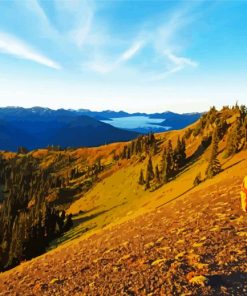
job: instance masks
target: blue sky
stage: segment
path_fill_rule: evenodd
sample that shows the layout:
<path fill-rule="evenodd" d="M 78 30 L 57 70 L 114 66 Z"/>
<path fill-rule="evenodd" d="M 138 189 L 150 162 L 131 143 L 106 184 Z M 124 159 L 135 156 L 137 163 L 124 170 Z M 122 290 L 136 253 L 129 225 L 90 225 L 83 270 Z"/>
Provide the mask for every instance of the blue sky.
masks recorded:
<path fill-rule="evenodd" d="M 120 0 L 94 1 L 70 0 L 0 0 L 0 106 L 43 106 L 53 108 L 87 108 L 95 110 L 112 109 L 116 110 L 158 112 L 169 110 L 183 112 L 204 111 L 214 104 L 218 107 L 237 102 L 247 104 L 247 1 L 193 0 L 195 1 Z"/>

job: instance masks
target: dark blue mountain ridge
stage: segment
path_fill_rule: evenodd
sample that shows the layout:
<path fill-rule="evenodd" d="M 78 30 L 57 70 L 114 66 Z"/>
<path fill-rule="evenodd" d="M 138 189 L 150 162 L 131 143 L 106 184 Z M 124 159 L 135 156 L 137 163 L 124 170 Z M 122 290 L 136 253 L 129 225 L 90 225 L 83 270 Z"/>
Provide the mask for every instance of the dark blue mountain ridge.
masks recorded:
<path fill-rule="evenodd" d="M 18 147 L 23 146 L 29 149 L 35 149 L 45 147 L 49 145 L 58 145 L 63 148 L 68 147 L 95 146 L 122 141 L 127 141 L 136 138 L 140 133 L 119 129 L 88 116 L 78 114 L 77 112 L 63 109 L 57 110 L 38 108 L 31 108 L 27 109 L 21 108 L 0 108 L 0 150 L 16 151 Z"/>
<path fill-rule="evenodd" d="M 99 111 L 92 111 L 85 109 L 74 110 L 72 109 L 61 109 L 53 110 L 49 108 L 37 107 L 28 108 L 18 107 L 5 107 L 0 109 L 0 149 L 16 151 L 18 146 L 24 146 L 30 149 L 34 149 L 44 147 L 48 145 L 59 145 L 63 147 L 96 146 L 113 142 L 130 140 L 136 137 L 141 133 L 151 132 L 152 128 L 147 129 L 143 128 L 139 128 L 131 130 L 123 125 L 121 128 L 112 127 L 111 122 L 115 118 L 123 118 L 139 116 L 145 116 L 152 119 L 164 119 L 159 125 L 161 129 L 166 126 L 170 126 L 173 129 L 180 129 L 197 120 L 201 115 L 200 113 L 188 114 L 179 114 L 169 111 L 161 113 L 155 113 L 151 114 L 143 113 L 129 113 L 122 111 L 113 111 L 109 110 Z M 104 120 L 108 123 L 100 122 Z M 157 128 L 152 130 L 157 132 Z"/>
<path fill-rule="evenodd" d="M 67 147 L 93 146 L 98 146 L 104 144 L 108 144 L 114 142 L 128 141 L 136 137 L 141 134 L 139 133 L 125 130 L 114 127 L 106 123 L 101 122 L 94 119 L 88 116 L 83 115 L 76 118 L 68 124 L 62 128 L 56 133 L 51 137 L 49 142 L 54 145 L 59 145 L 63 147 Z"/>

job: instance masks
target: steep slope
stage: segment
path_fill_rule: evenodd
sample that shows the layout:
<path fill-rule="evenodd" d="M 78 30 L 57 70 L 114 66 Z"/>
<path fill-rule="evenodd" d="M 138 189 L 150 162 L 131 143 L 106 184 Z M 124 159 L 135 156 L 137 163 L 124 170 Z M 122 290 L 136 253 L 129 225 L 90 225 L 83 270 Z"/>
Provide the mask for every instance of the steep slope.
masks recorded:
<path fill-rule="evenodd" d="M 150 293 L 154 295 L 178 295 L 244 295 L 247 288 L 246 241 L 247 222 L 239 206 L 239 193 L 242 177 L 246 167 L 246 152 L 233 160 L 233 166 L 224 172 L 224 177 L 214 179 L 201 185 L 192 192 L 184 195 L 176 200 L 138 217 L 101 231 L 86 239 L 79 239 L 39 258 L 32 260 L 11 271 L 0 275 L 0 285 L 3 295 L 18 293 L 22 295 L 55 295 L 68 295 L 72 293 L 76 295 L 146 295 Z"/>
<path fill-rule="evenodd" d="M 4 289 L 9 289 L 10 293 L 17 291 L 24 295 L 31 291 L 36 294 L 69 294 L 73 293 L 95 295 L 144 295 L 150 293 L 171 295 L 175 294 L 196 295 L 242 295 L 245 291 L 246 267 L 244 260 L 246 253 L 246 222 L 240 208 L 239 192 L 243 176 L 247 173 L 246 147 L 247 137 L 246 112 L 234 107 L 218 112 L 213 108 L 195 124 L 184 130 L 142 137 L 128 143 L 120 143 L 102 147 L 62 151 L 35 151 L 30 153 L 27 159 L 38 158 L 40 167 L 55 168 L 65 179 L 66 188 L 71 190 L 84 183 L 84 168 L 104 165 L 105 169 L 99 172 L 89 190 L 78 192 L 74 197 L 66 213 L 73 213 L 74 227 L 52 242 L 50 248 L 59 247 L 42 257 L 26 263 L 14 270 L 3 274 L 0 283 Z M 153 162 L 153 168 L 160 167 L 160 177 L 163 177 L 165 153 L 171 145 L 173 158 L 177 160 L 178 146 L 183 146 L 183 140 L 186 145 L 186 160 L 177 170 L 178 162 L 173 163 L 173 174 L 164 181 L 158 179 L 155 170 L 155 178 L 149 180 L 149 163 Z M 217 161 L 221 164 L 221 172 L 212 179 L 207 178 L 207 168 L 217 143 Z M 28 276 L 19 285 L 12 279 L 17 277 L 22 278 L 27 272 Z M 140 170 L 145 170 L 145 183 L 140 183 Z M 195 186 L 194 179 L 201 172 L 199 185 Z M 34 279 L 35 272 L 39 274 L 38 279 Z"/>

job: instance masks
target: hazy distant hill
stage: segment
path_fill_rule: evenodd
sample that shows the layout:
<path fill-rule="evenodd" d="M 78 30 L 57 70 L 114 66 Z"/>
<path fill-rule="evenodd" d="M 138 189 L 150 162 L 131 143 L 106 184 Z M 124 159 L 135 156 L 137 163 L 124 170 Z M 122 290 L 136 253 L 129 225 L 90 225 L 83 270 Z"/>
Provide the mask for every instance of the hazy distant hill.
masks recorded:
<path fill-rule="evenodd" d="M 139 135 L 137 133 L 124 130 L 116 128 L 110 125 L 96 120 L 88 116 L 80 116 L 76 118 L 68 124 L 59 130 L 54 135 L 49 141 L 55 145 L 61 145 L 62 147 L 71 146 L 75 147 L 86 146 L 97 146 L 102 144 L 106 144 L 114 142 L 127 141 Z"/>
<path fill-rule="evenodd" d="M 59 145 L 63 147 L 74 147 L 100 145 L 113 142 L 130 140 L 138 136 L 138 133 L 115 128 L 108 124 L 100 122 L 94 118 L 88 116 L 82 115 L 78 111 L 60 109 L 55 111 L 47 108 L 34 107 L 29 109 L 21 108 L 0 108 L 0 149 L 16 151 L 18 146 L 24 146 L 30 149 L 45 147 L 49 145 Z"/>
<path fill-rule="evenodd" d="M 26 132 L 19 129 L 15 127 L 11 126 L 11 124 L 0 119 L 0 151 L 1 149 L 8 150 L 16 150 L 17 146 L 21 146 L 25 145 L 30 147 L 31 146 L 33 141 L 33 137 L 26 133 Z"/>
<path fill-rule="evenodd" d="M 45 147 L 48 145 L 57 145 L 74 147 L 85 146 L 91 146 L 100 145 L 113 142 L 131 140 L 141 133 L 147 133 L 152 130 L 157 131 L 163 131 L 165 126 L 169 126 L 172 129 L 180 129 L 196 121 L 201 115 L 200 113 L 190 114 L 180 114 L 169 112 L 149 114 L 143 113 L 129 113 L 122 111 L 117 112 L 108 110 L 99 112 L 82 109 L 76 110 L 67 110 L 63 109 L 53 110 L 48 108 L 36 107 L 31 108 L 13 107 L 8 107 L 4 108 L 0 108 L 0 149 L 11 150 L 16 150 L 18 146 L 25 146 L 30 149 Z M 152 123 L 147 127 L 138 126 L 132 129 L 127 128 L 128 118 L 132 117 L 141 118 L 141 116 L 145 116 L 150 119 L 165 119 L 152 128 Z M 111 121 L 117 118 L 126 118 L 126 126 L 124 120 L 122 127 L 113 127 Z M 107 123 L 100 122 L 107 120 Z"/>
<path fill-rule="evenodd" d="M 199 113 L 180 114 L 179 114 L 171 113 L 166 117 L 166 115 L 163 117 L 167 118 L 162 122 L 159 124 L 162 126 L 172 126 L 172 129 L 181 129 L 193 123 L 198 120 L 201 116 L 201 114 Z"/>

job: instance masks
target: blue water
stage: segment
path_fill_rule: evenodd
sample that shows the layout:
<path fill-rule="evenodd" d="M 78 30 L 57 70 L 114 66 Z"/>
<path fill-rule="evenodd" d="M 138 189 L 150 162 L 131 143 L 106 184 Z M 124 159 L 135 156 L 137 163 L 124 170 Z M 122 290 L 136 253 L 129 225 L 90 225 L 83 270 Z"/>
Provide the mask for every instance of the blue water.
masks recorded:
<path fill-rule="evenodd" d="M 112 118 L 110 119 L 112 120 L 104 120 L 103 122 L 107 123 L 115 127 L 125 129 L 138 131 L 142 132 L 146 132 L 155 131 L 153 132 L 161 131 L 165 131 L 169 129 L 169 127 L 160 126 L 159 123 L 163 122 L 165 120 L 163 119 L 152 119 L 147 116 L 128 116 L 130 117 Z"/>

